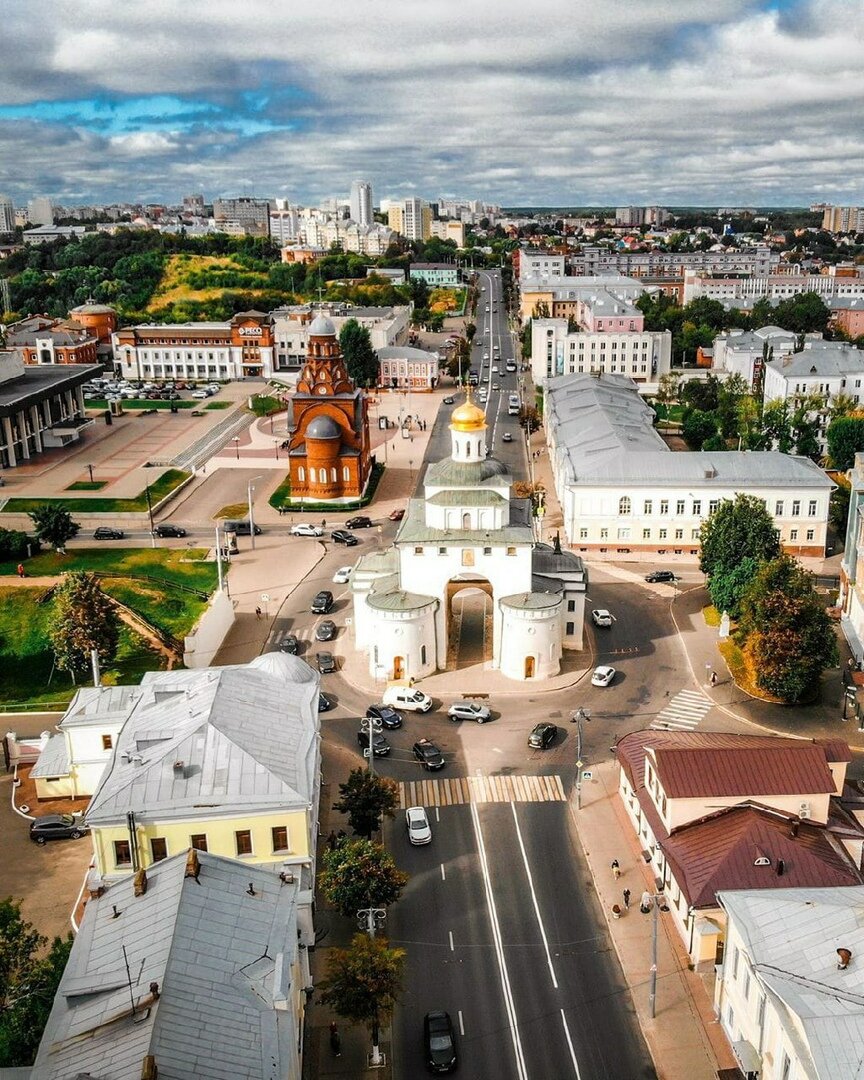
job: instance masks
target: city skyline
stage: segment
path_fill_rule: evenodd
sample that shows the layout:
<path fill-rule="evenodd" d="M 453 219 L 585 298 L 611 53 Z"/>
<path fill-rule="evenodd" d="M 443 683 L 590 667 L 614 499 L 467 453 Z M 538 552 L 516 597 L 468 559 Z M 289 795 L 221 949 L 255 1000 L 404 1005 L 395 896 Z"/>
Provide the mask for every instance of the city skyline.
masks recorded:
<path fill-rule="evenodd" d="M 541 20 L 519 4 L 462 6 L 446 0 L 395 13 L 378 0 L 359 8 L 302 10 L 276 22 L 267 6 L 253 0 L 239 19 L 234 7 L 218 0 L 201 14 L 153 0 L 125 9 L 119 26 L 97 0 L 70 7 L 48 0 L 37 23 L 21 0 L 13 0 L 3 18 L 7 50 L 0 78 L 0 190 L 22 205 L 33 195 L 49 195 L 59 203 L 175 201 L 188 192 L 269 195 L 312 204 L 334 195 L 347 197 L 352 180 L 368 179 L 376 199 L 459 194 L 505 205 L 806 205 L 814 201 L 861 203 L 863 84 L 855 63 L 864 42 L 864 11 L 840 0 L 732 0 L 589 5 L 586 0 L 548 5 Z"/>

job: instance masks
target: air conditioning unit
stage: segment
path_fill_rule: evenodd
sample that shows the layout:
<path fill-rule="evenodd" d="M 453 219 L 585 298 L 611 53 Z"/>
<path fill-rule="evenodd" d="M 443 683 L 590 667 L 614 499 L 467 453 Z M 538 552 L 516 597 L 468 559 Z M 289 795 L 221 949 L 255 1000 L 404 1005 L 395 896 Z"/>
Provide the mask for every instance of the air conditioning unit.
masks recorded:
<path fill-rule="evenodd" d="M 799 818 L 804 819 L 810 819 L 810 806 L 809 802 L 804 801 L 799 804 L 798 813 Z"/>

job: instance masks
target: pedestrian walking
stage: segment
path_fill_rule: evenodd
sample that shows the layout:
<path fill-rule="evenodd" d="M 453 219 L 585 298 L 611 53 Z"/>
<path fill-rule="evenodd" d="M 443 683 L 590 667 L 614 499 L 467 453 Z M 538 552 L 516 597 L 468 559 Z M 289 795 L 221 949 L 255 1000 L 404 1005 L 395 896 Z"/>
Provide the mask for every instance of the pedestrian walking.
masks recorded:
<path fill-rule="evenodd" d="M 330 1042 L 331 1050 L 336 1057 L 341 1056 L 341 1040 L 336 1022 L 332 1021 L 330 1025 Z"/>
<path fill-rule="evenodd" d="M 623 896 L 624 906 L 626 910 L 629 910 L 630 904 L 631 892 L 629 888 L 625 888 L 623 891 Z"/>
<path fill-rule="evenodd" d="M 641 894 L 640 908 L 640 912 L 644 914 L 650 913 L 654 902 L 653 894 L 646 890 Z"/>
<path fill-rule="evenodd" d="M 619 862 L 617 858 L 612 860 L 611 865 L 611 869 L 615 880 L 618 880 L 621 872 Z"/>
<path fill-rule="evenodd" d="M 262 615 L 262 610 L 260 607 L 256 607 L 255 611 L 256 617 L 256 619 L 261 619 Z"/>
<path fill-rule="evenodd" d="M 337 836 L 334 830 L 331 830 L 327 838 L 327 845 L 328 849 L 332 851 L 336 848 L 337 844 Z"/>
<path fill-rule="evenodd" d="M 326 519 L 322 519 L 322 521 L 321 525 L 322 529 L 326 529 Z"/>
<path fill-rule="evenodd" d="M 717 685 L 718 678 L 716 672 L 712 671 L 710 679 L 710 683 L 712 687 Z"/>
<path fill-rule="evenodd" d="M 23 564 L 19 563 L 17 567 L 17 573 L 19 577 L 23 579 L 26 575 L 25 569 Z"/>

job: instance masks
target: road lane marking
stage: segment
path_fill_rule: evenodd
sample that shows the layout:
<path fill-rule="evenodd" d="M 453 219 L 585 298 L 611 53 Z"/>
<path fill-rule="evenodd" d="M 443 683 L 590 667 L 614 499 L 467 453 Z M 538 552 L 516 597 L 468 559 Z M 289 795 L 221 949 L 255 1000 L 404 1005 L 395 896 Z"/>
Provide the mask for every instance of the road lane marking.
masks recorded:
<path fill-rule="evenodd" d="M 527 1073 L 507 966 L 503 948 L 499 921 L 488 866 L 485 845 L 482 834 L 477 807 L 471 803 L 471 813 L 478 850 L 494 944 L 506 1009 L 508 1017 L 516 1062 L 517 1072 L 519 1080 L 527 1080 Z"/>
<path fill-rule="evenodd" d="M 553 987 L 558 990 L 558 983 L 551 957 L 548 941 L 545 930 L 534 885 L 533 879 L 516 811 L 515 801 L 510 804 L 516 832 L 530 891 L 535 914 L 543 943 Z"/>
<path fill-rule="evenodd" d="M 442 881 L 446 881 L 446 877 L 445 868 L 444 864 L 442 863 L 440 869 L 441 867 L 441 873 Z"/>
<path fill-rule="evenodd" d="M 571 1036 L 563 1007 L 561 1013 L 562 1022 L 570 1052 L 572 1062 L 577 1080 L 581 1080 L 581 1075 Z"/>
<path fill-rule="evenodd" d="M 449 937 L 450 951 L 453 952 L 455 951 L 454 944 L 454 940 L 452 931 L 449 931 L 448 934 Z"/>
<path fill-rule="evenodd" d="M 460 1035 L 464 1037 L 465 1033 L 464 1023 L 462 1011 L 458 1009 L 458 1017 L 459 1021 Z"/>
<path fill-rule="evenodd" d="M 688 690 L 682 690 L 673 696 L 664 709 L 659 712 L 650 727 L 656 730 L 692 730 L 696 728 L 714 704 L 712 700 L 700 692 Z"/>
<path fill-rule="evenodd" d="M 438 807 L 476 803 L 542 802 L 567 801 L 561 777 L 557 774 L 525 775 L 499 775 L 438 778 L 403 782 L 399 784 L 400 799 L 402 808 L 419 805 L 436 808 L 436 820 L 440 820 Z"/>

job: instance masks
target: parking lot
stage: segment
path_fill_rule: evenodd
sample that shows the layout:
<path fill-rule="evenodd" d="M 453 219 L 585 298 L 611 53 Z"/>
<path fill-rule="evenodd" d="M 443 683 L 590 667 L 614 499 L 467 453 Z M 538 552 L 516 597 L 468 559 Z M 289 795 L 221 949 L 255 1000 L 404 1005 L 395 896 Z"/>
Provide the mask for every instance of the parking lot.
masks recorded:
<path fill-rule="evenodd" d="M 96 404 L 103 401 L 108 403 L 123 401 L 175 401 L 192 400 L 204 402 L 218 395 L 222 389 L 222 384 L 212 382 L 208 383 L 177 381 L 131 381 L 107 377 L 94 379 L 82 387 L 85 402 Z"/>

